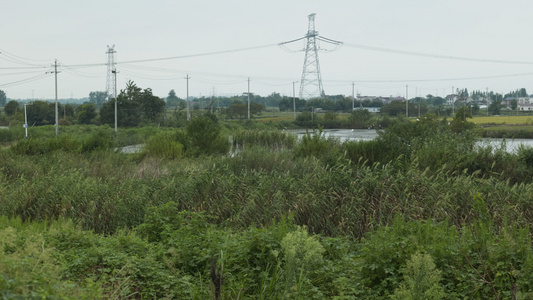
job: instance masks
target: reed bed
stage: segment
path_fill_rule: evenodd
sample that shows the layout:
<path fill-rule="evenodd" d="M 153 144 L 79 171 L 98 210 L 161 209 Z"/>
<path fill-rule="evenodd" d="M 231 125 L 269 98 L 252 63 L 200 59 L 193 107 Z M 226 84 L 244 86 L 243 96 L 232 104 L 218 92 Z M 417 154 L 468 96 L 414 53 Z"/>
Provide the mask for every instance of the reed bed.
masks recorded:
<path fill-rule="evenodd" d="M 477 171 L 472 173 L 451 171 L 445 166 L 435 170 L 421 170 L 415 163 L 407 169 L 398 169 L 394 163 L 352 167 L 347 160 L 330 166 L 313 156 L 294 159 L 288 153 L 261 151 L 252 148 L 241 155 L 198 162 L 203 168 L 190 168 L 194 163 L 170 163 L 160 160 L 137 166 L 135 158 L 109 152 L 89 157 L 80 154 L 58 153 L 31 159 L 17 156 L 3 157 L 0 215 L 19 216 L 26 220 L 39 220 L 70 218 L 87 229 L 110 233 L 120 228 L 129 228 L 141 224 L 147 208 L 174 201 L 181 210 L 204 211 L 220 222 L 235 228 L 245 228 L 252 224 L 267 224 L 288 214 L 292 214 L 297 224 L 307 226 L 311 232 L 334 236 L 347 235 L 360 238 L 369 230 L 390 224 L 394 215 L 399 214 L 415 220 L 433 219 L 459 225 L 471 222 L 476 217 L 473 200 L 477 195 L 483 198 L 498 224 L 509 218 L 526 227 L 533 223 L 532 197 L 533 183 L 510 184 L 495 177 L 482 178 Z"/>
<path fill-rule="evenodd" d="M 292 149 L 296 145 L 297 139 L 296 135 L 284 131 L 274 130 L 242 130 L 233 134 L 231 138 L 232 146 L 236 151 L 242 150 L 246 147 L 255 147 L 259 146 L 274 150 L 287 149 Z"/>
<path fill-rule="evenodd" d="M 93 147 L 110 140 L 105 133 L 89 132 L 85 135 L 49 140 L 28 140 L 0 152 L 0 240 L 2 281 L 0 287 L 14 294 L 23 294 L 31 289 L 40 293 L 75 298 L 100 298 L 111 295 L 121 298 L 207 298 L 236 299 L 241 296 L 257 299 L 298 298 L 302 299 L 347 298 L 380 299 L 402 294 L 409 279 L 403 277 L 405 268 L 423 258 L 433 264 L 428 272 L 441 275 L 436 286 L 454 298 L 531 297 L 533 261 L 530 233 L 533 225 L 533 149 L 523 147 L 516 153 L 505 153 L 502 148 L 476 148 L 471 133 L 453 133 L 436 121 L 394 123 L 374 141 L 348 142 L 327 139 L 319 132 L 309 133 L 299 142 L 291 135 L 281 132 L 253 131 L 235 133 L 233 146 L 241 150 L 225 156 L 228 144 L 203 152 L 211 140 L 221 140 L 222 135 L 204 136 L 197 130 L 159 132 L 150 143 L 154 146 L 149 154 L 130 155 L 119 153 L 108 147 Z M 193 127 L 211 129 L 216 123 L 203 119 Z M 195 151 L 182 156 L 181 144 Z M 41 272 L 32 272 L 36 266 L 41 266 Z M 162 140 L 183 142 L 166 144 Z M 482 282 L 479 274 L 488 274 Z"/>

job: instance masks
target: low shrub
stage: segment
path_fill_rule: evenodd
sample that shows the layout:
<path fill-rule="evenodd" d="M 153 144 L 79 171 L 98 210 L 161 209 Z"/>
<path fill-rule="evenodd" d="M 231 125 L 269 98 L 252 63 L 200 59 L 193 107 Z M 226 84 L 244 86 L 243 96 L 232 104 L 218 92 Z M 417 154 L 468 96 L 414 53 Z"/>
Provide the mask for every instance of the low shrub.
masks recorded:
<path fill-rule="evenodd" d="M 181 158 L 184 154 L 184 146 L 178 141 L 179 137 L 178 138 L 176 132 L 166 131 L 157 134 L 149 138 L 143 149 L 146 154 L 150 156 L 160 157 L 166 159 L 174 159 Z"/>

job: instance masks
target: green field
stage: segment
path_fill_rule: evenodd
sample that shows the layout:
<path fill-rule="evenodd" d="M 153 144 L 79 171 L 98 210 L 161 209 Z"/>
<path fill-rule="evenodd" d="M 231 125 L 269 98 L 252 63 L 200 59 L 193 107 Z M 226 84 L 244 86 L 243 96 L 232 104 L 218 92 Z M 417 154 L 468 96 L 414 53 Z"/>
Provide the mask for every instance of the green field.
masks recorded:
<path fill-rule="evenodd" d="M 533 116 L 490 116 L 489 117 L 485 116 L 475 116 L 472 121 L 481 126 L 492 125 L 533 125 Z"/>

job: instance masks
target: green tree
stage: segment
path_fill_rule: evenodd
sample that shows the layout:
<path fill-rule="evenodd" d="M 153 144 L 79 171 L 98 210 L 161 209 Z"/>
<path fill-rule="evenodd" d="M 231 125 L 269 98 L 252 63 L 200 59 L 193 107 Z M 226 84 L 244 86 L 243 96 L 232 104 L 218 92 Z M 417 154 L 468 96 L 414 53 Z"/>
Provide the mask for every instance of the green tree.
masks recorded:
<path fill-rule="evenodd" d="M 517 108 L 518 103 L 517 99 L 514 99 L 510 101 L 511 109 L 514 110 Z"/>
<path fill-rule="evenodd" d="M 75 110 L 76 118 L 79 124 L 88 124 L 97 116 L 95 104 L 91 103 L 87 103 L 89 104 L 84 104 L 77 106 Z"/>
<path fill-rule="evenodd" d="M 490 114 L 495 115 L 499 115 L 501 111 L 502 106 L 501 102 L 497 101 L 495 101 L 491 103 L 488 108 Z"/>
<path fill-rule="evenodd" d="M 107 92 L 105 91 L 93 91 L 89 93 L 89 102 L 93 104 L 98 107 L 100 107 L 106 100 L 108 96 Z"/>
<path fill-rule="evenodd" d="M 142 115 L 142 117 L 152 122 L 156 122 L 157 117 L 164 112 L 166 104 L 164 100 L 156 96 L 154 96 L 151 89 L 147 88 L 140 94 L 140 98 L 135 100 L 140 102 L 140 106 Z"/>
<path fill-rule="evenodd" d="M 173 107 L 178 106 L 178 104 L 185 100 L 183 100 L 176 96 L 174 89 L 170 90 L 166 99 L 166 106 L 169 107 Z"/>
<path fill-rule="evenodd" d="M 30 105 L 26 107 L 27 113 L 28 124 L 42 125 L 53 124 L 55 123 L 55 103 L 50 103 L 43 101 L 35 101 Z"/>
<path fill-rule="evenodd" d="M 130 127 L 136 126 L 144 119 L 151 122 L 155 122 L 158 116 L 164 112 L 165 106 L 164 100 L 153 95 L 150 88 L 143 90 L 130 80 L 126 85 L 126 89 L 121 91 L 117 98 L 104 103 L 100 109 L 100 121 L 105 124 L 114 124 L 115 118 L 115 100 L 117 103 L 117 114 L 119 126 Z"/>
<path fill-rule="evenodd" d="M 248 114 L 248 103 L 243 103 L 239 101 L 235 101 L 225 110 L 225 114 L 226 114 L 228 118 L 240 118 L 244 119 L 247 118 Z M 250 102 L 250 117 L 253 117 L 254 115 L 258 115 L 267 108 L 262 104 L 254 102 Z"/>
<path fill-rule="evenodd" d="M 436 106 L 440 106 L 442 105 L 447 101 L 444 98 L 440 97 L 435 97 L 433 98 L 432 99 L 432 104 Z"/>
<path fill-rule="evenodd" d="M 6 114 L 6 115 L 11 116 L 15 114 L 19 106 L 19 104 L 17 101 L 13 100 L 11 100 L 5 105 L 4 110 Z"/>
<path fill-rule="evenodd" d="M 456 110 L 454 118 L 451 122 L 451 127 L 452 131 L 457 132 L 461 132 L 466 130 L 471 129 L 476 125 L 466 120 L 468 118 L 473 118 L 471 113 L 470 112 L 468 107 L 463 106 Z"/>
<path fill-rule="evenodd" d="M 188 151 L 193 155 L 212 154 L 218 153 L 223 154 L 229 150 L 229 144 L 226 138 L 221 135 L 221 129 L 218 123 L 215 115 L 209 113 L 198 117 L 196 117 L 191 120 L 186 127 L 186 131 L 190 144 Z"/>
<path fill-rule="evenodd" d="M 366 109 L 360 109 L 353 111 L 350 116 L 350 125 L 354 128 L 360 129 L 369 127 L 367 125 L 367 124 L 371 117 L 371 116 L 370 112 Z"/>
<path fill-rule="evenodd" d="M 380 111 L 385 114 L 389 115 L 390 116 L 394 116 L 405 115 L 406 111 L 406 105 L 405 101 L 395 100 L 396 101 L 392 101 L 388 104 L 383 106 Z M 418 108 L 410 101 L 409 100 L 408 108 L 409 112 L 409 116 L 413 116 L 418 115 Z"/>
<path fill-rule="evenodd" d="M 64 107 L 64 117 L 74 117 L 74 114 L 75 110 L 72 104 L 66 104 Z"/>
<path fill-rule="evenodd" d="M 306 104 L 306 101 L 302 99 L 297 98 L 293 99 L 292 97 L 283 97 L 279 102 L 278 108 L 279 106 L 280 111 L 292 111 L 294 110 L 294 106 L 296 106 L 296 111 L 301 111 L 305 108 Z"/>
<path fill-rule="evenodd" d="M 3 90 L 0 90 L 0 106 L 5 106 L 6 104 L 7 99 L 6 94 Z"/>
<path fill-rule="evenodd" d="M 258 115 L 259 115 L 266 109 L 265 105 L 261 104 L 262 103 L 251 102 L 250 105 L 250 112 L 251 116 Z"/>

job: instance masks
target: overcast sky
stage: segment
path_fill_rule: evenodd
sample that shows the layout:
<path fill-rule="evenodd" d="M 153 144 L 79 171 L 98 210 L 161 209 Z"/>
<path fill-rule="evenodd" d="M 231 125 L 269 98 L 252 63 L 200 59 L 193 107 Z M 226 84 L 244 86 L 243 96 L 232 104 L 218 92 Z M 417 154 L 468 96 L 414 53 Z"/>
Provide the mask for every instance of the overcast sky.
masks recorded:
<path fill-rule="evenodd" d="M 0 7 L 0 88 L 10 98 L 54 99 L 54 75 L 50 72 L 55 59 L 59 61 L 58 98 L 84 98 L 92 91 L 105 91 L 107 71 L 107 45 L 115 45 L 118 75 L 117 80 L 118 90 L 123 89 L 129 79 L 142 88 L 151 88 L 156 96 L 165 97 L 172 88 L 183 99 L 186 94 L 186 74 L 190 75 L 189 86 L 190 96 L 237 95 L 247 91 L 247 78 L 250 78 L 250 91 L 265 96 L 274 92 L 292 97 L 293 81 L 298 94 L 305 52 L 293 52 L 277 47 L 278 43 L 303 37 L 307 32 L 309 14 L 316 13 L 315 25 L 321 36 L 344 42 L 343 46 L 335 51 L 320 51 L 319 56 L 325 94 L 351 96 L 353 82 L 358 93 L 362 95 L 400 96 L 433 95 L 443 96 L 451 93 L 452 87 L 504 93 L 523 87 L 533 94 L 533 39 L 530 32 L 533 27 L 533 1 L 460 0 L 365 0 L 282 0 L 257 1 L 251 0 L 196 0 L 192 1 L 164 0 L 145 1 L 135 0 L 93 0 L 89 1 L 65 0 L 4 0 Z M 286 45 L 291 50 L 303 50 L 304 41 Z M 321 42 L 322 50 L 335 50 L 333 46 Z M 133 63 L 124 62 L 174 57 L 175 58 Z M 415 52 L 425 55 L 405 55 L 398 51 Z M 447 59 L 441 57 L 468 58 L 473 60 Z M 194 55 L 214 52 L 224 53 L 201 56 Z"/>

